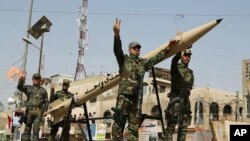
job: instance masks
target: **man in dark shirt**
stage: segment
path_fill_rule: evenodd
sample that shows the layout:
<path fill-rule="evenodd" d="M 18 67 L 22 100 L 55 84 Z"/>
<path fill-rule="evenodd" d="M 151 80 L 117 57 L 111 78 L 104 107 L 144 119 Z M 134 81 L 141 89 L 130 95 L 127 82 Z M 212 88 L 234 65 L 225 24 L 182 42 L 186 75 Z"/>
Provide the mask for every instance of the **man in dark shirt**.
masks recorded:
<path fill-rule="evenodd" d="M 165 141 L 172 141 L 172 136 L 175 130 L 175 127 L 178 123 L 178 130 L 177 141 L 185 141 L 187 129 L 191 122 L 191 110 L 189 98 L 190 92 L 193 87 L 194 82 L 194 78 L 193 71 L 188 67 L 191 57 L 192 54 L 190 49 L 186 49 L 185 51 L 177 53 L 173 58 L 172 60 L 171 67 L 171 92 L 167 95 L 170 99 L 168 106 L 166 110 L 166 114 L 167 124 Z M 181 60 L 180 62 L 179 64 L 179 60 Z"/>
<path fill-rule="evenodd" d="M 63 101 L 64 101 L 73 97 L 74 96 L 70 91 L 69 93 L 68 89 L 70 85 L 70 80 L 64 78 L 62 86 L 62 90 L 60 90 L 55 93 L 54 94 L 55 89 L 53 84 L 52 83 L 50 98 L 50 103 L 54 102 L 55 100 L 60 99 Z M 69 141 L 70 139 L 70 132 L 69 134 L 71 123 L 70 125 L 70 121 L 66 122 L 68 124 L 64 126 L 64 124 L 65 123 L 65 119 L 61 121 L 57 123 L 52 125 L 51 130 L 51 132 L 48 140 L 51 141 L 55 141 L 55 138 L 59 128 L 60 126 L 62 127 L 63 125 L 64 127 L 63 131 L 64 129 L 64 133 L 61 136 L 63 141 Z"/>

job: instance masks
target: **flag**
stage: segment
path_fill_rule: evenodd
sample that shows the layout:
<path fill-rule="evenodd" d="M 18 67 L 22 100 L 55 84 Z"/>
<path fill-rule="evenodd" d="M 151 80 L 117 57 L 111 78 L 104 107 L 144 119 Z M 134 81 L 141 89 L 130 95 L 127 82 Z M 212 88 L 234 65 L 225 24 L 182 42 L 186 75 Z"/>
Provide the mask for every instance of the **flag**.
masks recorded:
<path fill-rule="evenodd" d="M 9 71 L 8 71 L 6 75 L 8 79 L 13 80 L 15 80 L 19 75 L 21 71 L 21 70 L 15 67 L 11 67 Z"/>
<path fill-rule="evenodd" d="M 12 116 L 11 118 L 8 114 L 8 128 L 10 129 L 12 126 Z"/>

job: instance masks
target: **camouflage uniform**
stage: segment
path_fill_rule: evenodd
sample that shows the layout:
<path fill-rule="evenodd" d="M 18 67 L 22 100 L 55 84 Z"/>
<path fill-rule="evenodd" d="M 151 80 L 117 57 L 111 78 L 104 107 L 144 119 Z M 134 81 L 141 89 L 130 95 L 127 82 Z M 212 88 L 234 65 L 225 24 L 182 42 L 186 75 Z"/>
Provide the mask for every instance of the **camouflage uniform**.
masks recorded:
<path fill-rule="evenodd" d="M 167 108 L 165 112 L 166 116 L 167 124 L 165 141 L 172 141 L 172 136 L 175 130 L 175 127 L 177 123 L 178 125 L 178 130 L 177 141 L 185 141 L 186 137 L 186 133 L 188 125 L 190 125 L 191 121 L 191 111 L 189 98 L 190 92 L 193 86 L 194 80 L 193 72 L 192 70 L 188 68 L 187 64 L 182 63 L 182 61 L 179 65 L 178 62 L 183 54 L 179 53 L 178 53 L 173 57 L 171 67 L 171 92 L 167 95 L 170 99 L 170 101 Z"/>
<path fill-rule="evenodd" d="M 69 99 L 73 97 L 74 95 L 67 90 L 63 89 L 61 90 L 60 90 L 55 93 L 54 94 L 54 90 L 51 90 L 50 98 L 50 102 L 54 102 L 55 100 L 60 99 L 64 100 L 65 99 Z M 55 138 L 57 133 L 60 126 L 63 127 L 65 122 L 65 120 L 63 120 L 57 123 L 52 125 L 51 130 L 51 131 L 48 141 L 55 141 Z M 70 134 L 69 134 L 71 123 L 70 125 L 70 120 L 65 126 L 63 130 L 64 130 L 64 134 L 60 135 L 62 136 L 62 140 L 65 141 L 69 141 L 70 139 Z M 71 82 L 67 79 L 64 79 L 63 81 L 63 85 L 65 84 L 69 85 L 70 83 Z"/>
<path fill-rule="evenodd" d="M 138 100 L 139 95 L 139 91 L 138 87 L 143 84 L 138 84 L 138 79 L 143 79 L 144 74 L 148 69 L 161 60 L 165 57 L 165 53 L 169 50 L 164 49 L 154 57 L 147 59 L 143 59 L 131 54 L 129 56 L 124 54 L 122 48 L 120 37 L 114 37 L 114 51 L 117 61 L 119 65 L 119 71 L 122 78 L 121 82 L 119 83 L 119 87 L 116 105 L 116 107 L 111 109 L 115 112 L 113 116 L 114 120 L 114 124 L 112 126 L 112 137 L 113 141 L 121 141 L 123 137 L 123 133 L 127 118 L 128 120 L 128 134 L 127 141 L 134 141 L 138 140 L 138 131 L 139 125 L 141 118 L 141 108 L 137 108 L 141 106 L 141 101 Z M 140 46 L 140 44 L 136 42 L 131 42 L 129 46 L 130 47 Z"/>
<path fill-rule="evenodd" d="M 32 127 L 32 123 L 33 125 L 33 137 L 32 141 L 38 141 L 39 139 L 39 132 L 42 119 L 43 115 L 44 112 L 47 111 L 48 105 L 48 97 L 47 92 L 43 87 L 32 85 L 24 85 L 25 81 L 21 79 L 19 79 L 17 89 L 25 93 L 27 96 L 27 101 L 25 104 L 26 108 L 25 119 L 25 124 L 26 124 L 24 132 L 22 135 L 22 141 L 29 141 Z M 33 78 L 41 78 L 40 74 L 35 74 L 34 73 Z"/>

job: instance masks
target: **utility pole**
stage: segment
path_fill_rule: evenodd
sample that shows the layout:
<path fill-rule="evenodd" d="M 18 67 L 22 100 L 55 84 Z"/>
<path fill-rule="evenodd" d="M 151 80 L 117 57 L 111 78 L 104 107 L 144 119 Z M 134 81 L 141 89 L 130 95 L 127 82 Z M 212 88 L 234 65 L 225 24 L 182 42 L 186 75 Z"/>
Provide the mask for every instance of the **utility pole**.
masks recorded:
<path fill-rule="evenodd" d="M 44 36 L 44 32 L 41 36 L 41 43 L 39 55 L 39 60 L 38 73 L 41 74 L 42 65 L 42 61 L 43 49 L 43 44 Z"/>
<path fill-rule="evenodd" d="M 22 71 L 26 71 L 27 60 L 28 50 L 28 43 L 25 43 L 25 48 L 24 57 L 24 61 L 22 69 Z M 30 28 L 31 22 L 32 13 L 33 5 L 33 0 L 30 0 L 30 4 L 29 15 L 28 23 L 27 30 Z M 29 38 L 29 34 L 30 33 L 26 32 L 26 37 Z"/>

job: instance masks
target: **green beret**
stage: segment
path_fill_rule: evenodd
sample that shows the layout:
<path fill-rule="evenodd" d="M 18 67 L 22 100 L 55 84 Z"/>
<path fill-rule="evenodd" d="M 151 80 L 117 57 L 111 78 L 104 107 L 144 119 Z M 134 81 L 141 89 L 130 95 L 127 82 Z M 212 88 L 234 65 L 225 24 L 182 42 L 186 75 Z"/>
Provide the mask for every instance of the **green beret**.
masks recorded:
<path fill-rule="evenodd" d="M 34 76 L 31 78 L 41 78 L 41 77 L 40 73 L 36 73 L 32 75 Z"/>
<path fill-rule="evenodd" d="M 70 80 L 66 79 L 63 79 L 63 84 L 70 84 Z"/>
<path fill-rule="evenodd" d="M 193 54 L 192 53 L 190 49 L 185 49 L 187 50 L 182 51 L 181 55 L 182 53 L 182 57 L 184 54 L 188 54 L 189 56 Z"/>

